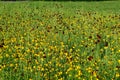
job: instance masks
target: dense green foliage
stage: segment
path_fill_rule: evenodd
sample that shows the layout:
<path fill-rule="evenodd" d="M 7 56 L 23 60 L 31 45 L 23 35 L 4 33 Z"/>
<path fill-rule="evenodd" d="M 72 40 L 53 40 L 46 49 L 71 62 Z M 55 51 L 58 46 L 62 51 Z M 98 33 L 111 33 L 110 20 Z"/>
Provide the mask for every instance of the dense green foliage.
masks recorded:
<path fill-rule="evenodd" d="M 0 0 L 1 1 L 113 1 L 111 0 Z M 112 0 L 114 1 L 116 0 Z"/>
<path fill-rule="evenodd" d="M 113 2 L 108 1 L 94 2 L 46 2 L 43 1 L 39 2 L 21 2 L 0 2 L 0 60 L 0 80 L 120 80 L 120 22 L 120 2 L 112 1 Z"/>

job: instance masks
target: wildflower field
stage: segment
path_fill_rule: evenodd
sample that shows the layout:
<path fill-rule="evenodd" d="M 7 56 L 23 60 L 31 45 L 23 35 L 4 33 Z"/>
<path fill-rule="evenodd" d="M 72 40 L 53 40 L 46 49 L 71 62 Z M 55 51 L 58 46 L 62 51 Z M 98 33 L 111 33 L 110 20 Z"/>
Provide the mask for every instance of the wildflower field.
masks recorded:
<path fill-rule="evenodd" d="M 120 1 L 103 1 L 105 2 L 99 1 L 101 2 L 0 2 L 0 80 L 120 80 L 120 4 L 119 6 Z"/>

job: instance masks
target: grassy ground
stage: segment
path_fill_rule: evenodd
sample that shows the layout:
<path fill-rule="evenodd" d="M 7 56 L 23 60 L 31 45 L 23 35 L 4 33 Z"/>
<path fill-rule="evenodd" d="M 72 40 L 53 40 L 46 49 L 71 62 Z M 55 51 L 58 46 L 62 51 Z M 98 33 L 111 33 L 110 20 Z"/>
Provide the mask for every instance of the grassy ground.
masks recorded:
<path fill-rule="evenodd" d="M 103 1 L 98 2 L 0 2 L 0 80 L 58 80 L 119 80 L 120 78 L 120 20 L 120 4 L 119 6 L 120 1 Z"/>

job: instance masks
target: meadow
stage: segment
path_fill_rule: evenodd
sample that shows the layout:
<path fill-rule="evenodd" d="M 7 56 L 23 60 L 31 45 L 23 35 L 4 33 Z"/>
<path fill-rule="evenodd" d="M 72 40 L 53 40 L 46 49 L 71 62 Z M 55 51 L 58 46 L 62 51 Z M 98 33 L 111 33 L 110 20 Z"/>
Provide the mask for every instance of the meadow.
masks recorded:
<path fill-rule="evenodd" d="M 72 1 L 64 2 L 49 2 L 45 1 L 29 2 L 0 2 L 0 80 L 120 80 L 120 22 L 120 1 L 104 1 L 96 2 L 98 1 L 88 2 L 70 2 Z"/>

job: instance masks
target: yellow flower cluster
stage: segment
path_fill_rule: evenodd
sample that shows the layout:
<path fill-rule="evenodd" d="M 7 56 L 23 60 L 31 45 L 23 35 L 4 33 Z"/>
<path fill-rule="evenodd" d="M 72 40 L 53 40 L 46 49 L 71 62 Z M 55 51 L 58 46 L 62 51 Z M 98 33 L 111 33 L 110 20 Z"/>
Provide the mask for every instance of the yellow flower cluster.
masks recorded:
<path fill-rule="evenodd" d="M 120 34 L 120 22 L 119 24 L 120 19 L 120 15 L 114 14 L 106 15 L 95 12 L 87 12 L 83 11 L 83 12 L 79 11 L 73 15 L 67 15 L 66 17 L 66 13 L 62 12 L 52 11 L 48 9 L 40 9 L 37 7 L 33 8 L 29 8 L 29 5 L 24 5 L 24 8 L 20 6 L 16 8 L 14 8 L 12 13 L 6 13 L 2 14 L 2 17 L 0 14 L 0 28 L 2 23 L 2 29 L 4 30 L 1 30 L 3 38 L 0 43 L 0 79 L 7 80 L 13 80 L 11 79 L 18 80 L 73 80 L 107 80 L 111 79 L 115 80 L 120 79 L 120 45 L 118 45 L 120 42 L 120 38 L 119 40 Z M 22 11 L 18 10 L 22 9 Z"/>

